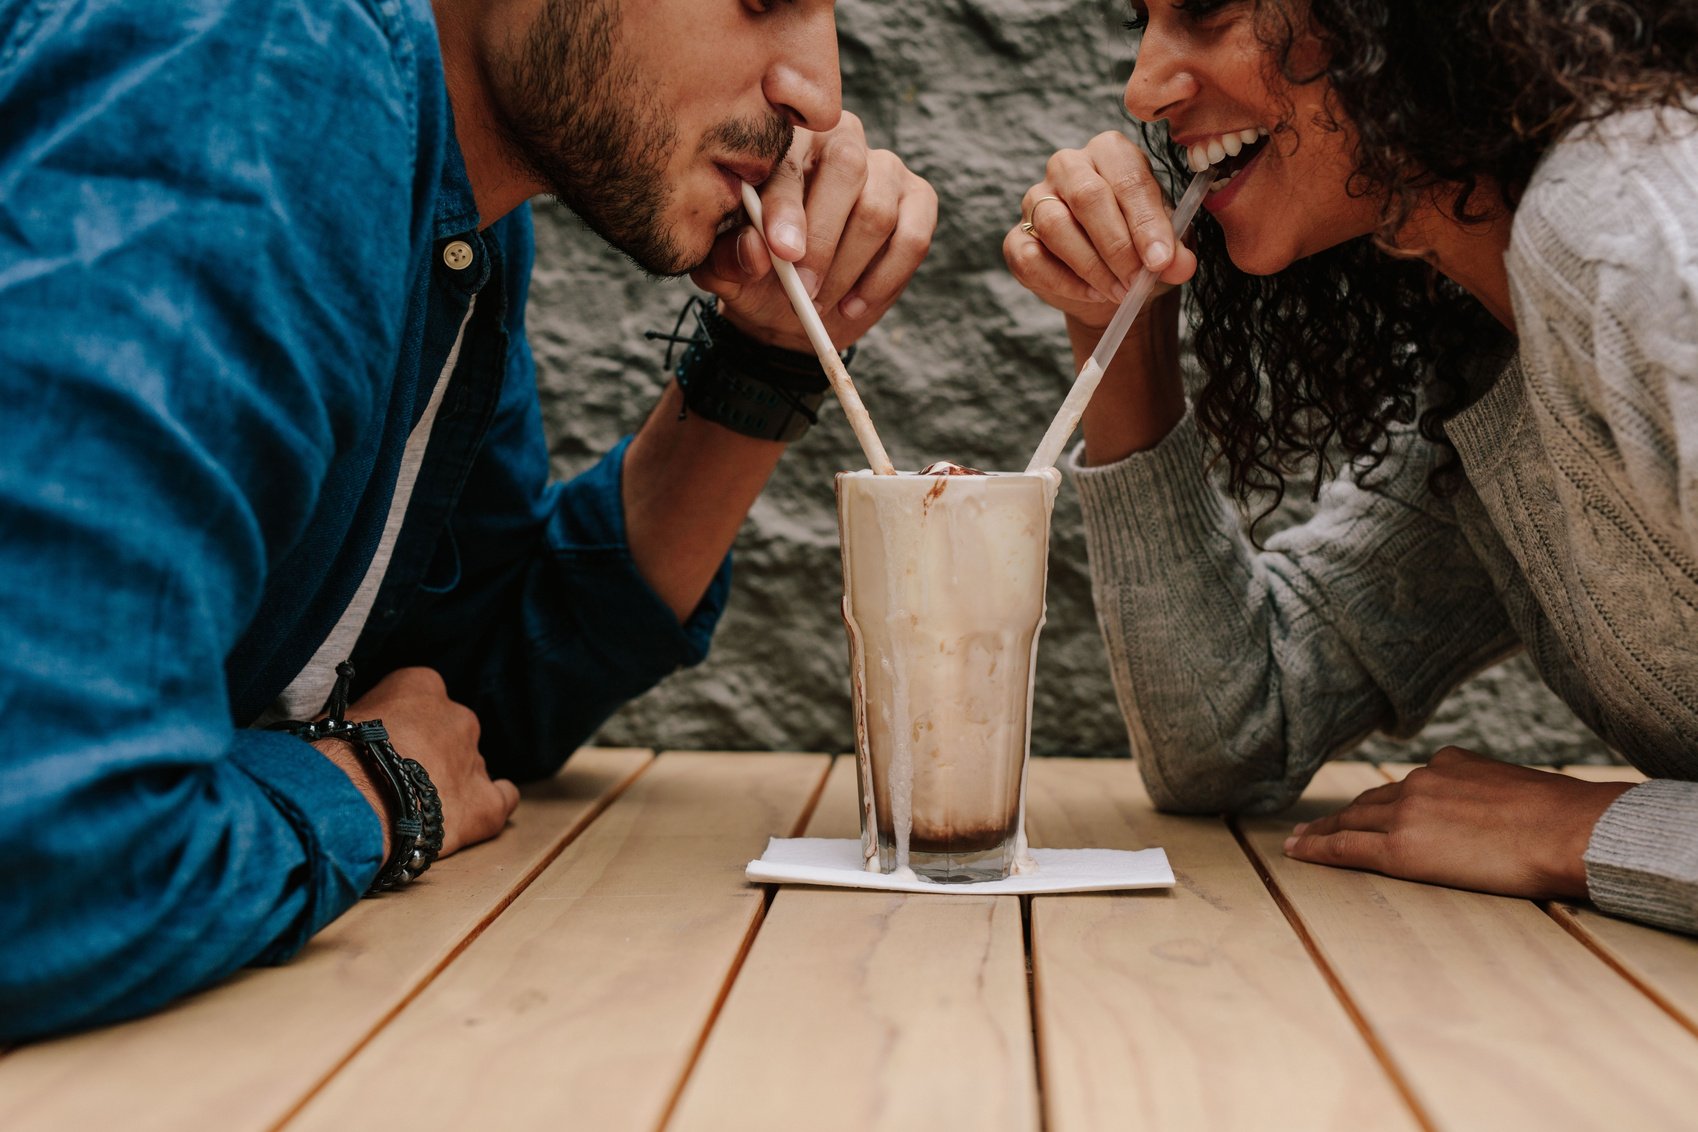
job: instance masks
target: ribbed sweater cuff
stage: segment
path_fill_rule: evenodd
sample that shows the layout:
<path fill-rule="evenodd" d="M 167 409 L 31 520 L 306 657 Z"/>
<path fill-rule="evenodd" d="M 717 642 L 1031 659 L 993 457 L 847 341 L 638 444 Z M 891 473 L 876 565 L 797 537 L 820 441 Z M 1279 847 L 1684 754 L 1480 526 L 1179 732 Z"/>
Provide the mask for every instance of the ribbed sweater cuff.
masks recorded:
<path fill-rule="evenodd" d="M 1595 827 L 1585 857 L 1590 898 L 1599 908 L 1614 914 L 1682 932 L 1698 934 L 1698 782 L 1653 779 L 1624 793 L 1610 806 Z"/>
<path fill-rule="evenodd" d="M 1114 572 L 1135 577 L 1160 576 L 1178 553 L 1187 555 L 1209 543 L 1218 541 L 1229 525 L 1222 497 L 1205 473 L 1206 453 L 1190 404 L 1182 418 L 1156 446 L 1107 465 L 1084 466 L 1082 443 L 1062 462 L 1079 495 L 1088 540 L 1100 569 L 1111 564 Z"/>

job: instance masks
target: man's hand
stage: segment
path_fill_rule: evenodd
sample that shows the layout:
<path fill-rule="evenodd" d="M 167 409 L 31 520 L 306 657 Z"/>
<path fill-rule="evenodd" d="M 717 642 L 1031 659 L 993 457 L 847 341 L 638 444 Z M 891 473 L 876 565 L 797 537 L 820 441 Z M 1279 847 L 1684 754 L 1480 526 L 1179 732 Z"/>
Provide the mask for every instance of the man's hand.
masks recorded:
<path fill-rule="evenodd" d="M 431 668 L 403 668 L 387 676 L 348 708 L 347 718 L 359 721 L 381 718 L 397 752 L 424 765 L 442 800 L 445 839 L 439 857 L 447 856 L 465 846 L 494 837 L 501 832 L 520 799 L 515 785 L 509 780 L 491 780 L 478 747 L 480 725 L 473 711 L 449 699 L 442 677 Z M 378 785 L 345 742 L 328 740 L 315 744 L 343 769 L 367 797 L 383 821 L 385 859 L 390 852 L 390 803 L 387 787 Z"/>
<path fill-rule="evenodd" d="M 937 218 L 937 194 L 889 150 L 869 150 L 860 120 L 846 111 L 835 129 L 820 134 L 798 128 L 792 148 L 761 190 L 766 238 L 778 256 L 795 264 L 835 344 L 842 348 L 859 339 L 896 301 L 929 249 Z M 792 350 L 813 352 L 772 268 L 767 247 L 753 227 L 746 224 L 719 236 L 707 260 L 691 275 L 696 284 L 720 297 L 722 314 L 749 337 Z"/>
<path fill-rule="evenodd" d="M 1403 781 L 1369 789 L 1340 812 L 1297 826 L 1283 847 L 1288 856 L 1317 863 L 1376 871 L 1399 878 L 1524 898 L 1585 898 L 1587 890 L 1583 856 L 1595 825 L 1609 805 L 1632 785 L 1625 783 L 1594 783 L 1536 769 L 1502 763 L 1449 746 L 1437 752 L 1426 767 L 1413 770 Z"/>
<path fill-rule="evenodd" d="M 795 263 L 800 277 L 816 299 L 826 329 L 839 349 L 855 342 L 893 304 L 928 251 L 938 212 L 935 192 L 890 152 L 868 150 L 859 119 L 846 112 L 833 130 L 817 133 L 798 129 L 789 153 L 761 190 L 765 232 L 780 256 Z M 742 522 L 783 453 L 783 444 L 737 434 L 697 415 L 681 413 L 682 393 L 673 383 L 626 452 L 621 489 L 631 555 L 644 579 L 682 622 L 698 606 Z M 778 280 L 760 234 L 747 224 L 722 234 L 702 265 L 691 274 L 695 283 L 719 297 L 721 313 L 744 334 L 758 341 L 811 355 L 813 350 Z"/>

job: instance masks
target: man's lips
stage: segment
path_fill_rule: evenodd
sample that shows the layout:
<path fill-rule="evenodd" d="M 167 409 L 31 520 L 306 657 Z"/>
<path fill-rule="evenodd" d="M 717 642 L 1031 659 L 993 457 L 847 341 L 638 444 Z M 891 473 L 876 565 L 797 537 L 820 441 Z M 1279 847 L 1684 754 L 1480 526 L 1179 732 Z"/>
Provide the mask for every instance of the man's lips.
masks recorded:
<path fill-rule="evenodd" d="M 716 160 L 715 164 L 722 170 L 742 181 L 758 187 L 764 184 L 771 176 L 778 163 L 759 160 Z"/>

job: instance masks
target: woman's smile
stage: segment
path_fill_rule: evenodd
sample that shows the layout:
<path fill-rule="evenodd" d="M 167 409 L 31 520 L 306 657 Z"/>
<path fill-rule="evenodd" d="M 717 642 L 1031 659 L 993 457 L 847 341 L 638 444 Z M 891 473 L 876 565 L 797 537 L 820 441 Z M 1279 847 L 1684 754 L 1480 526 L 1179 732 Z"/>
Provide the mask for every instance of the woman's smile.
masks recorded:
<path fill-rule="evenodd" d="M 1125 104 L 1130 112 L 1145 122 L 1167 121 L 1172 141 L 1183 149 L 1191 172 L 1214 167 L 1217 179 L 1203 204 L 1222 225 L 1234 265 L 1257 276 L 1278 272 L 1295 261 L 1372 231 L 1379 212 L 1376 202 L 1348 192 L 1353 165 L 1353 132 L 1331 120 L 1325 83 L 1288 84 L 1281 79 L 1259 34 L 1252 6 L 1244 2 L 1205 6 L 1152 3 L 1145 14 L 1135 67 L 1126 87 Z"/>
<path fill-rule="evenodd" d="M 1239 129 L 1189 140 L 1175 137 L 1174 141 L 1186 150 L 1191 170 L 1197 174 L 1212 168 L 1216 176 L 1202 205 L 1216 214 L 1233 200 L 1268 148 L 1268 130 L 1258 126 L 1247 126 Z"/>

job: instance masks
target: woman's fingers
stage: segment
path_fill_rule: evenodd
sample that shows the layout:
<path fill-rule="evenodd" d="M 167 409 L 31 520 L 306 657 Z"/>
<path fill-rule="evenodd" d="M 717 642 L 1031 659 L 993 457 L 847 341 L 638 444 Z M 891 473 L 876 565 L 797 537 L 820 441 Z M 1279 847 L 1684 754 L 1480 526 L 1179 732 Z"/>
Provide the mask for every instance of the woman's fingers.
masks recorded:
<path fill-rule="evenodd" d="M 1287 838 L 1283 847 L 1286 855 L 1300 860 L 1341 867 L 1392 873 L 1392 847 L 1390 834 L 1375 830 L 1342 829 L 1328 834 L 1308 834 Z"/>
<path fill-rule="evenodd" d="M 1588 883 L 1584 855 L 1598 820 L 1631 784 L 1587 782 L 1527 767 L 1506 765 L 1456 747 L 1436 753 L 1427 767 L 1414 769 L 1402 781 L 1365 791 L 1346 809 L 1294 828 L 1283 849 L 1290 857 L 1322 864 L 1374 870 L 1398 878 L 1528 898 L 1585 897 Z"/>
<path fill-rule="evenodd" d="M 1392 782 L 1363 791 L 1345 809 L 1296 826 L 1282 846 L 1286 855 L 1302 860 L 1338 866 L 1386 871 L 1391 865 L 1395 847 L 1391 835 L 1399 818 L 1399 806 L 1403 782 Z"/>
<path fill-rule="evenodd" d="M 1113 186 L 1090 150 L 1063 150 L 1054 155 L 1048 164 L 1046 180 L 1065 207 L 1068 218 L 1087 239 L 1088 258 L 1068 254 L 1069 250 L 1056 245 L 1049 245 L 1072 263 L 1094 267 L 1100 264 L 1102 275 L 1094 277 L 1080 272 L 1102 291 L 1120 293 L 1143 265 Z M 1039 213 L 1032 213 L 1034 225 L 1047 219 Z M 1048 245 L 1050 239 L 1048 227 L 1039 233 Z M 1035 190 L 1027 200 L 1036 201 Z M 1104 277 L 1113 281 L 1105 288 Z"/>
<path fill-rule="evenodd" d="M 1162 273 L 1173 264 L 1180 247 L 1171 223 L 1171 210 L 1160 187 L 1152 176 L 1146 155 L 1119 133 L 1098 135 L 1087 147 L 1098 172 L 1112 193 L 1123 225 L 1130 234 L 1130 243 L 1138 266 Z"/>
<path fill-rule="evenodd" d="M 1044 180 L 1027 191 L 1022 200 L 1022 223 L 1005 238 L 1004 255 L 1020 281 L 1053 305 L 1094 320 L 1097 316 L 1079 308 L 1116 302 L 1124 297 L 1131 282 L 1148 266 L 1166 286 L 1178 285 L 1195 273 L 1196 256 L 1177 241 L 1166 201 L 1142 150 L 1120 133 L 1104 133 L 1081 149 L 1060 150 L 1049 160 Z"/>
<path fill-rule="evenodd" d="M 1016 227 L 1005 236 L 1004 247 L 1005 260 L 1016 280 L 1032 292 L 1051 301 L 1071 306 L 1107 304 L 1112 301 L 1083 280 L 1072 267 L 1057 257 L 1040 241 Z"/>
<path fill-rule="evenodd" d="M 1127 283 L 1142 268 L 1162 273 L 1173 264 L 1180 247 L 1171 222 L 1171 209 L 1142 149 L 1118 132 L 1105 132 L 1092 139 L 1082 151 L 1064 152 L 1051 161 L 1051 178 L 1062 173 L 1070 201 L 1109 267 Z"/>
<path fill-rule="evenodd" d="M 1365 803 L 1359 799 L 1344 809 L 1312 821 L 1294 826 L 1293 836 L 1325 836 L 1345 830 L 1380 832 L 1389 832 L 1396 815 L 1395 802 Z"/>
<path fill-rule="evenodd" d="M 1362 792 L 1352 801 L 1351 805 L 1378 804 L 1394 801 L 1401 796 L 1405 788 L 1405 781 L 1395 781 L 1371 788 Z"/>
<path fill-rule="evenodd" d="M 1096 301 L 1117 301 L 1124 296 L 1126 287 L 1103 257 L 1093 236 L 1078 219 L 1067 199 L 1045 189 L 1059 188 L 1044 182 L 1028 191 L 1024 213 L 1030 226 L 1029 236 L 1050 256 L 1066 266 L 1074 277 L 1082 281 L 1101 298 Z"/>

